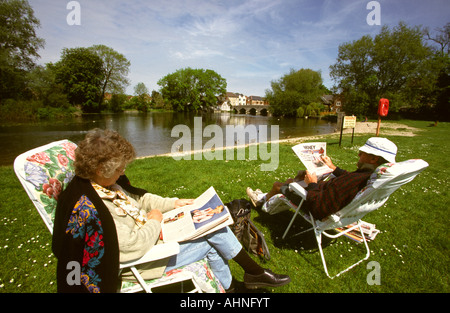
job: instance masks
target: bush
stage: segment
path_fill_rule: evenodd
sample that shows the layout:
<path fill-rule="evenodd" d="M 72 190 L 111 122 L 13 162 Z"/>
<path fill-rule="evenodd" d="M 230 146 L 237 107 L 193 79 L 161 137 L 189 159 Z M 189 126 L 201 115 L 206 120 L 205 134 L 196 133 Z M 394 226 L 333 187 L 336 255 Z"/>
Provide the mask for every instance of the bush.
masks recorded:
<path fill-rule="evenodd" d="M 126 107 L 125 108 L 125 104 L 127 100 L 127 96 L 124 94 L 113 94 L 110 101 L 108 102 L 108 106 L 107 106 L 109 110 L 116 113 L 123 112 Z"/>
<path fill-rule="evenodd" d="M 60 108 L 45 106 L 41 100 L 21 100 L 7 99 L 1 103 L 0 108 L 0 120 L 3 121 L 14 122 L 27 121 L 48 120 L 65 118 L 70 116 L 77 110 L 71 107 L 65 108 L 62 107 Z"/>
<path fill-rule="evenodd" d="M 25 120 L 23 121 L 31 121 L 37 119 L 36 113 L 38 108 L 42 106 L 42 102 L 37 100 L 29 101 L 18 100 L 10 99 L 2 101 L 0 108 L 0 119 L 3 121 L 9 121 L 13 122 Z"/>
<path fill-rule="evenodd" d="M 37 108 L 37 118 L 40 120 L 52 120 L 65 118 L 71 116 L 71 114 L 76 110 L 72 108 L 68 109 L 57 108 L 47 107 Z"/>

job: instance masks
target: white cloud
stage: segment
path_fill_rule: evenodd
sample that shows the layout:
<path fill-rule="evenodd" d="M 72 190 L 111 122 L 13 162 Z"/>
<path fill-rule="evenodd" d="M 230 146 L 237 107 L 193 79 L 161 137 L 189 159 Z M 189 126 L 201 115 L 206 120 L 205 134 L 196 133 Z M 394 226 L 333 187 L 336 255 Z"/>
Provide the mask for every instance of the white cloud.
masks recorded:
<path fill-rule="evenodd" d="M 328 67 L 335 62 L 339 44 L 361 38 L 365 34 L 375 35 L 381 28 L 367 25 L 366 21 L 368 0 L 285 0 L 281 1 L 265 0 L 173 0 L 169 1 L 145 0 L 79 0 L 81 7 L 81 26 L 68 26 L 65 19 L 69 12 L 66 8 L 67 1 L 29 0 L 42 27 L 37 34 L 46 40 L 45 48 L 41 52 L 41 63 L 59 61 L 61 48 L 104 44 L 125 55 L 131 62 L 130 74 L 131 86 L 127 89 L 130 93 L 138 82 L 144 82 L 150 90 L 159 88 L 157 81 L 164 76 L 181 68 L 211 68 L 227 79 L 230 90 L 253 95 L 264 95 L 264 91 L 270 87 L 270 81 L 279 78 L 288 72 L 290 68 L 309 68 L 321 71 L 326 85 L 332 86 L 328 73 Z M 393 27 L 403 20 L 410 25 L 423 25 L 432 28 L 441 27 L 447 23 L 450 10 L 450 0 L 419 1 L 415 0 L 379 0 L 382 12 L 381 21 Z"/>

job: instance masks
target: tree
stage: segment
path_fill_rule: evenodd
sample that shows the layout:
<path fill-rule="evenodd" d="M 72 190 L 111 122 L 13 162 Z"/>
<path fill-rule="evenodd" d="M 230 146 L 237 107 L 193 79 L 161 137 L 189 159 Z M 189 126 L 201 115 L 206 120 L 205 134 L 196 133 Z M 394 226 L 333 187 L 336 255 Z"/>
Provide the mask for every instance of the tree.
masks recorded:
<path fill-rule="evenodd" d="M 348 103 L 352 105 L 351 110 L 347 113 L 362 114 L 366 113 L 364 108 L 369 106 L 368 98 L 372 97 L 376 97 L 377 83 L 376 72 L 373 64 L 371 52 L 373 49 L 373 39 L 369 36 L 364 36 L 360 39 L 349 43 L 345 43 L 339 46 L 339 50 L 337 63 L 331 66 L 331 76 L 336 79 L 341 78 L 339 85 L 345 100 L 343 104 Z"/>
<path fill-rule="evenodd" d="M 121 94 L 129 84 L 127 77 L 129 71 L 130 63 L 125 57 L 125 56 L 117 52 L 113 49 L 104 45 L 94 45 L 88 49 L 90 49 L 99 56 L 102 61 L 102 68 L 101 91 L 99 96 L 98 102 L 101 107 L 104 97 L 106 91 L 112 94 Z"/>
<path fill-rule="evenodd" d="M 146 112 L 148 111 L 148 103 L 147 99 L 149 91 L 148 89 L 143 82 L 139 82 L 134 88 L 134 93 L 136 97 L 132 99 L 136 107 L 139 111 Z"/>
<path fill-rule="evenodd" d="M 365 36 L 358 40 L 340 45 L 336 64 L 330 66 L 330 74 L 337 83 L 345 99 L 344 104 L 344 110 L 349 114 L 361 114 L 365 115 L 376 114 L 377 110 L 377 105 L 379 98 L 389 96 L 397 101 L 390 101 L 390 111 L 395 111 L 406 105 L 415 106 L 427 101 L 432 93 L 432 83 L 437 78 L 433 70 L 432 49 L 424 43 L 423 32 L 420 27 L 408 27 L 402 22 L 391 30 L 386 25 L 382 28 L 380 33 L 373 38 L 369 36 Z"/>
<path fill-rule="evenodd" d="M 25 81 L 26 72 L 32 69 L 35 66 L 34 59 L 39 57 L 38 50 L 44 46 L 44 40 L 36 36 L 35 28 L 40 26 L 39 20 L 35 17 L 32 9 L 27 1 L 19 0 L 2 0 L 0 3 L 0 99 L 13 98 L 18 97 L 23 90 Z"/>
<path fill-rule="evenodd" d="M 161 94 L 158 92 L 154 90 L 153 89 L 151 96 L 151 107 L 157 109 L 161 109 L 166 108 L 166 106 L 163 98 Z"/>
<path fill-rule="evenodd" d="M 432 41 L 438 46 L 435 50 L 436 54 L 435 58 L 438 65 L 435 70 L 438 74 L 435 93 L 436 99 L 434 110 L 434 117 L 436 121 L 441 120 L 450 120 L 450 47 L 450 23 L 448 23 L 442 28 L 436 28 L 437 33 L 433 37 L 430 33 L 428 28 L 425 29 L 424 33 L 428 40 Z"/>
<path fill-rule="evenodd" d="M 36 66 L 28 75 L 28 82 L 27 86 L 30 90 L 34 98 L 41 101 L 44 107 L 62 108 L 66 109 L 70 107 L 70 104 L 64 91 L 64 85 L 56 82 L 56 70 L 54 64 L 48 63 L 45 67 L 41 66 Z"/>
<path fill-rule="evenodd" d="M 64 91 L 67 95 L 69 102 L 74 106 L 79 105 L 84 112 L 97 113 L 102 109 L 98 102 L 99 95 L 101 94 L 101 85 L 103 77 L 102 68 L 103 70 L 103 63 L 100 57 L 90 49 L 86 48 L 63 48 L 61 60 L 55 64 L 56 70 L 56 82 L 61 83 L 64 87 Z"/>
<path fill-rule="evenodd" d="M 448 23 L 442 28 L 438 28 L 436 29 L 438 33 L 433 37 L 432 37 L 428 28 L 424 28 L 424 33 L 428 40 L 430 40 L 436 43 L 439 47 L 438 52 L 442 57 L 449 54 L 450 52 L 450 23 Z"/>
<path fill-rule="evenodd" d="M 186 68 L 167 75 L 158 81 L 158 85 L 161 86 L 160 91 L 165 101 L 176 111 L 196 111 L 205 109 L 217 105 L 217 98 L 226 93 L 226 88 L 227 84 L 225 79 L 212 70 Z"/>
<path fill-rule="evenodd" d="M 446 63 L 443 67 L 439 74 L 437 82 L 437 93 L 435 111 L 435 120 L 443 120 L 450 121 L 450 58 L 446 57 Z"/>
<path fill-rule="evenodd" d="M 124 107 L 126 102 L 127 102 L 127 95 L 123 94 L 112 94 L 111 98 L 108 103 L 108 109 L 115 113 L 122 112 L 124 111 Z"/>
<path fill-rule="evenodd" d="M 311 112 L 311 107 L 307 108 L 310 104 L 318 101 L 320 97 L 324 92 L 324 87 L 322 83 L 321 73 L 310 69 L 301 69 L 297 71 L 291 68 L 290 72 L 278 80 L 271 83 L 272 90 L 266 90 L 266 99 L 270 104 L 273 115 L 278 116 L 282 115 L 287 116 L 303 116 L 304 113 Z"/>

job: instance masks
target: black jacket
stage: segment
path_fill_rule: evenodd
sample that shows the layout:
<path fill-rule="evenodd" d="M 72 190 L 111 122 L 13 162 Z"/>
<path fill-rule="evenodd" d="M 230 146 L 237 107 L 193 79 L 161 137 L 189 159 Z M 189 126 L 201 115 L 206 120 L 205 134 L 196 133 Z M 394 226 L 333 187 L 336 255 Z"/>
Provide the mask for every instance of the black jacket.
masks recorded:
<path fill-rule="evenodd" d="M 88 180 L 75 176 L 59 197 L 55 214 L 52 245 L 53 252 L 58 259 L 57 270 L 57 292 L 104 292 L 108 293 L 117 291 L 120 286 L 119 271 L 119 248 L 115 225 L 112 217 L 101 199 Z M 126 177 L 122 176 L 117 183 L 127 190 L 136 194 L 144 194 L 146 190 L 132 187 Z"/>

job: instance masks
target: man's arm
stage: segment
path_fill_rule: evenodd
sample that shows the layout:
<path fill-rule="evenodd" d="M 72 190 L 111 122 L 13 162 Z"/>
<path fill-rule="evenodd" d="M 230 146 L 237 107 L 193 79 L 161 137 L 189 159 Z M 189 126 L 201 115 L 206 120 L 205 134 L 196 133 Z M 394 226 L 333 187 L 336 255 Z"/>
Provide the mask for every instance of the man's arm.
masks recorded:
<path fill-rule="evenodd" d="M 305 188 L 308 192 L 306 201 L 308 209 L 316 219 L 321 219 L 340 210 L 351 201 L 358 192 L 360 190 L 365 186 L 371 173 L 369 170 L 365 172 L 358 172 L 348 173 L 345 175 L 340 175 L 326 182 L 322 182 L 318 184 L 311 183 Z M 345 172 L 343 169 L 336 168 L 334 172 L 340 171 Z"/>
<path fill-rule="evenodd" d="M 307 206 L 308 211 L 313 215 L 313 217 L 320 220 L 329 215 L 339 210 L 340 208 L 340 202 L 334 188 L 321 189 L 319 183 L 310 183 L 305 189 L 308 191 L 306 200 Z"/>
<path fill-rule="evenodd" d="M 347 171 L 340 168 L 334 165 L 331 160 L 328 156 L 322 156 L 321 158 L 324 163 L 331 169 L 333 170 L 333 172 L 332 174 L 336 177 L 337 177 L 343 174 L 348 173 Z"/>

